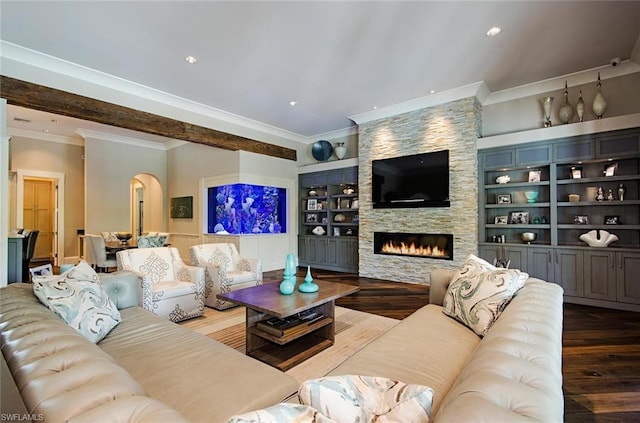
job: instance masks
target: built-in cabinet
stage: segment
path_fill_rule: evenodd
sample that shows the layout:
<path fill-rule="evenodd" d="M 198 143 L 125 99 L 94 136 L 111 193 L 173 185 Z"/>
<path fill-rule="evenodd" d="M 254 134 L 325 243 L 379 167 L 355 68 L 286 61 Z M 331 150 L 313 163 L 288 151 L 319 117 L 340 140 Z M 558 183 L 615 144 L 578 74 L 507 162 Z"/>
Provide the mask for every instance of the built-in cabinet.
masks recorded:
<path fill-rule="evenodd" d="M 565 299 L 570 302 L 640 311 L 640 184 L 640 128 L 636 128 L 483 150 L 479 151 L 479 255 L 490 261 L 500 258 L 510 261 L 510 267 L 519 268 L 533 276 L 560 284 L 564 288 Z M 605 247 L 592 247 L 580 240 L 580 235 L 593 230 L 610 232 L 619 239 Z M 537 238 L 530 245 L 521 239 L 522 232 L 533 232 Z"/>
<path fill-rule="evenodd" d="M 358 175 L 357 166 L 327 171 L 301 174 L 299 180 L 300 199 L 298 257 L 300 266 L 311 266 L 324 269 L 351 272 L 358 272 L 358 228 L 359 224 Z"/>

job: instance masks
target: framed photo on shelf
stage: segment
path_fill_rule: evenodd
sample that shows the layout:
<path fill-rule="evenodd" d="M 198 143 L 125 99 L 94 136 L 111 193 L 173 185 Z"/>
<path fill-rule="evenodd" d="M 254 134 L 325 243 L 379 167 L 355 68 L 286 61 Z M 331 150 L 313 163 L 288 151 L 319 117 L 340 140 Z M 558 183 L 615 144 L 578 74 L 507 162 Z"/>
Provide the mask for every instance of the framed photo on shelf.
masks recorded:
<path fill-rule="evenodd" d="M 317 210 L 318 208 L 318 203 L 317 199 L 307 199 L 307 210 Z"/>
<path fill-rule="evenodd" d="M 575 224 L 588 224 L 588 216 L 584 215 L 576 215 L 575 217 L 574 215 L 573 222 Z"/>
<path fill-rule="evenodd" d="M 528 182 L 540 182 L 541 178 L 541 171 L 539 170 L 531 170 L 533 171 L 529 171 L 528 178 Z"/>
<path fill-rule="evenodd" d="M 495 216 L 494 223 L 495 224 L 505 224 L 505 226 L 508 222 L 508 216 Z"/>
<path fill-rule="evenodd" d="M 496 203 L 499 204 L 510 204 L 511 202 L 511 194 L 498 194 L 496 198 Z"/>
<path fill-rule="evenodd" d="M 616 225 L 621 224 L 620 216 L 618 215 L 608 215 L 604 217 L 604 224 L 609 225 Z"/>
<path fill-rule="evenodd" d="M 523 211 L 515 211 L 510 213 L 509 219 L 509 223 L 512 224 L 529 224 L 529 212 Z"/>
<path fill-rule="evenodd" d="M 318 221 L 318 214 L 314 213 L 309 213 L 307 214 L 306 215 L 306 223 L 317 223 Z"/>
<path fill-rule="evenodd" d="M 606 165 L 603 171 L 604 176 L 608 176 L 606 177 L 612 176 L 616 176 L 617 173 L 618 163 L 611 163 L 607 165 Z"/>
<path fill-rule="evenodd" d="M 340 236 L 340 228 L 336 227 L 334 227 L 333 230 L 333 236 Z"/>
<path fill-rule="evenodd" d="M 581 179 L 582 177 L 582 167 L 578 166 L 572 166 L 570 170 L 570 175 L 571 179 Z"/>

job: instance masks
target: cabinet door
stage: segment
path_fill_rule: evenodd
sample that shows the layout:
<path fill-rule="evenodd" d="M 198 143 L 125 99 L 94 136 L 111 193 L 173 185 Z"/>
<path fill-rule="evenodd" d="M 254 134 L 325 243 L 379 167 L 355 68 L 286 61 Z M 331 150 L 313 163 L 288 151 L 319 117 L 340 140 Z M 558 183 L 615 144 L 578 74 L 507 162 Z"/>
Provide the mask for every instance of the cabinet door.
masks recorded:
<path fill-rule="evenodd" d="M 508 150 L 503 150 L 487 152 L 483 154 L 483 162 L 484 169 L 500 168 L 507 167 L 513 167 L 515 164 L 515 149 L 506 149 Z"/>
<path fill-rule="evenodd" d="M 589 251 L 584 252 L 585 267 L 584 276 L 584 297 L 594 299 L 616 301 L 616 282 L 615 253 L 611 251 Z"/>
<path fill-rule="evenodd" d="M 534 165 L 547 164 L 551 162 L 551 145 L 541 145 L 539 146 L 516 148 L 516 163 L 518 166 L 527 165 Z"/>
<path fill-rule="evenodd" d="M 617 294 L 617 300 L 623 302 L 636 304 L 640 304 L 640 253 L 617 252 L 616 256 Z"/>
<path fill-rule="evenodd" d="M 582 139 L 575 139 L 571 141 L 554 144 L 553 157 L 554 161 L 563 162 L 590 159 L 595 156 L 594 149 L 594 140 L 587 138 Z"/>
<path fill-rule="evenodd" d="M 640 133 L 639 135 L 636 129 L 632 131 L 622 131 L 618 134 L 598 137 L 596 143 L 596 158 L 616 158 L 624 156 L 635 155 L 640 154 Z"/>
<path fill-rule="evenodd" d="M 527 265 L 527 272 L 529 276 L 551 282 L 556 282 L 553 268 L 552 250 L 547 248 L 531 248 L 528 250 Z"/>
<path fill-rule="evenodd" d="M 479 257 L 490 263 L 494 263 L 494 260 L 498 257 L 506 257 L 506 259 L 510 261 L 509 268 L 512 269 L 518 269 L 525 272 L 527 271 L 527 254 L 526 247 L 521 247 L 495 243 L 497 244 L 481 245 L 479 248 Z"/>
<path fill-rule="evenodd" d="M 558 248 L 554 250 L 554 281 L 563 287 L 565 295 L 579 297 L 584 297 L 584 292 L 583 286 L 584 262 L 583 251 L 578 249 Z"/>

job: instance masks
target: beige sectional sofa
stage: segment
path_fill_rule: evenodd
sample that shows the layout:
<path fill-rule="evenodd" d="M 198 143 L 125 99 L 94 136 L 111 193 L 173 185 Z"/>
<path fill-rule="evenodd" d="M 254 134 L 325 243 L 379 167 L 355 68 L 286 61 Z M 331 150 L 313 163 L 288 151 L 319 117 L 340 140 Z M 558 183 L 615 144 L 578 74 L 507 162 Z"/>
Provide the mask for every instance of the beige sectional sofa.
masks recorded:
<path fill-rule="evenodd" d="M 454 271 L 438 270 L 431 274 L 430 302 L 358 352 L 332 371 L 329 375 L 368 375 L 384 377 L 412 384 L 426 385 L 434 389 L 433 406 L 430 414 L 432 422 L 530 422 L 554 423 L 563 421 L 564 402 L 562 388 L 562 289 L 557 285 L 533 278 L 528 279 L 483 338 L 481 338 L 461 323 L 443 314 L 443 300 Z"/>
<path fill-rule="evenodd" d="M 30 284 L 12 284 L 0 290 L 0 348 L 3 358 L 1 367 L 2 385 L 1 411 L 3 416 L 13 416 L 20 421 L 81 422 L 226 422 L 230 416 L 287 400 L 298 388 L 297 382 L 287 375 L 207 337 L 158 317 L 137 306 L 137 276 L 131 272 L 117 272 L 99 276 L 109 296 L 119 309 L 122 321 L 97 345 L 90 342 L 60 319 L 37 299 Z"/>

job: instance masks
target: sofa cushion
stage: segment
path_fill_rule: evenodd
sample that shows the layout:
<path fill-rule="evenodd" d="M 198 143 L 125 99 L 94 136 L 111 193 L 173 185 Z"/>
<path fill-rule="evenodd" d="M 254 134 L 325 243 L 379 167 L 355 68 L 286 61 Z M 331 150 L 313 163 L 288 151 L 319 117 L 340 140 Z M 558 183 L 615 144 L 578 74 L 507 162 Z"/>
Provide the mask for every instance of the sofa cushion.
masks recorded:
<path fill-rule="evenodd" d="M 268 407 L 285 400 L 296 393 L 299 384 L 293 378 L 274 368 L 197 332 L 158 317 L 138 306 L 121 310 L 122 321 L 99 345 L 137 380 L 150 396 L 163 402 L 174 408 L 188 420 L 194 422 L 226 422 L 231 416 Z"/>
<path fill-rule="evenodd" d="M 96 273 L 86 261 L 81 261 L 78 265 L 63 274 L 53 278 L 35 278 L 33 282 L 33 290 L 38 299 L 69 325 L 91 342 L 96 343 L 105 337 L 121 320 L 118 310 L 105 291 Z"/>
<path fill-rule="evenodd" d="M 335 423 L 334 421 L 322 415 L 318 411 L 311 407 L 303 405 L 288 403 L 281 403 L 264 409 L 253 411 L 232 417 L 228 423 L 280 423 L 284 422 L 307 423 Z"/>
<path fill-rule="evenodd" d="M 382 377 L 351 375 L 343 375 L 314 379 L 303 382 L 299 390 L 299 394 L 303 403 L 311 406 L 330 419 L 343 423 L 355 423 L 376 422 L 380 423 L 403 422 L 428 423 L 432 405 L 433 391 L 430 387 L 419 385 L 408 385 L 402 382 Z"/>
<path fill-rule="evenodd" d="M 515 294 L 524 284 L 529 275 L 516 269 L 498 268 L 471 254 L 465 261 L 461 269 L 454 275 L 445 295 L 443 306 L 443 313 L 459 321 L 471 329 L 479 336 L 484 336 L 494 323 Z"/>

